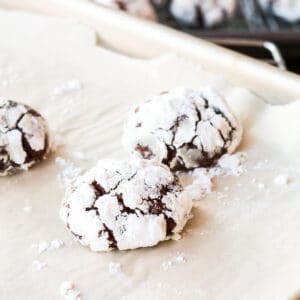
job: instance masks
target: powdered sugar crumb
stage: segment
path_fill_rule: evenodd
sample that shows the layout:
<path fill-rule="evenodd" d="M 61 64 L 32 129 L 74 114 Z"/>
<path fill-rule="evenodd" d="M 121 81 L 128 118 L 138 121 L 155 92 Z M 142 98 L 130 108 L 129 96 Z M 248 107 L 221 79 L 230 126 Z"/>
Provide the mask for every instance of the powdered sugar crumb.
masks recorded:
<path fill-rule="evenodd" d="M 48 249 L 49 245 L 49 243 L 47 242 L 42 242 L 38 244 L 32 244 L 31 247 L 32 248 L 36 249 L 39 255 L 40 254 L 44 252 Z"/>
<path fill-rule="evenodd" d="M 245 172 L 244 164 L 246 157 L 246 153 L 241 152 L 230 155 L 231 154 L 227 154 L 221 157 L 216 167 L 208 168 L 198 168 L 188 173 L 180 173 L 179 175 L 181 183 L 185 188 L 185 192 L 188 193 L 191 198 L 196 201 L 202 199 L 206 195 L 211 193 L 213 189 L 213 178 L 220 176 L 239 176 Z M 218 196 L 219 199 L 228 197 L 226 195 L 219 193 Z M 230 187 L 226 186 L 223 191 L 228 191 Z M 240 186 L 242 184 L 237 184 Z"/>
<path fill-rule="evenodd" d="M 162 262 L 161 266 L 164 271 L 166 271 L 178 264 L 187 262 L 186 261 L 186 257 L 182 253 L 178 253 L 178 254 L 170 259 L 170 260 Z"/>
<path fill-rule="evenodd" d="M 68 185 L 75 177 L 79 176 L 82 171 L 79 167 L 78 167 L 72 162 L 61 157 L 57 157 L 55 161 L 57 165 L 61 167 L 62 171 L 58 176 L 58 179 L 62 186 L 64 187 Z"/>
<path fill-rule="evenodd" d="M 209 173 L 207 169 L 201 168 L 197 169 L 193 171 L 188 173 L 184 173 L 180 174 L 180 180 L 182 184 L 186 187 L 185 190 L 193 200 L 199 200 L 204 196 L 212 191 L 212 178 L 213 176 Z"/>
<path fill-rule="evenodd" d="M 288 174 L 280 174 L 274 179 L 274 183 L 280 186 L 283 186 L 288 185 L 289 181 L 290 183 L 290 178 Z"/>
<path fill-rule="evenodd" d="M 116 262 L 110 262 L 109 265 L 109 273 L 112 275 L 114 275 L 122 273 L 122 267 L 120 263 Z"/>
<path fill-rule="evenodd" d="M 52 240 L 50 244 L 50 246 L 48 250 L 50 251 L 61 248 L 64 244 L 64 242 L 60 240 L 58 240 L 54 239 L 56 240 Z"/>
<path fill-rule="evenodd" d="M 34 260 L 32 264 L 36 269 L 36 270 L 40 270 L 45 268 L 49 265 L 45 262 L 42 262 L 38 260 Z"/>
<path fill-rule="evenodd" d="M 116 277 L 123 282 L 127 280 L 127 277 L 122 268 L 122 267 L 121 263 L 111 261 L 113 262 L 110 262 L 108 267 L 109 271 L 109 274 Z"/>
<path fill-rule="evenodd" d="M 227 175 L 229 175 L 240 176 L 244 171 L 243 163 L 245 162 L 245 153 L 239 152 L 241 153 L 231 154 L 233 155 L 227 154 L 224 155 L 219 159 L 218 164 L 223 170 Z"/>
<path fill-rule="evenodd" d="M 186 262 L 186 260 L 184 256 L 180 254 L 180 255 L 177 256 L 176 259 L 177 262 Z"/>
<path fill-rule="evenodd" d="M 58 249 L 62 247 L 63 247 L 64 243 L 63 241 L 55 239 L 50 242 L 43 241 L 43 242 L 36 244 L 32 244 L 32 246 L 31 247 L 37 250 L 38 254 L 40 254 L 44 252 L 51 251 Z"/>
<path fill-rule="evenodd" d="M 32 210 L 32 207 L 30 206 L 25 206 L 24 208 L 23 206 L 23 211 L 28 213 L 29 212 L 33 211 Z"/>
<path fill-rule="evenodd" d="M 53 91 L 53 95 L 57 96 L 61 96 L 66 94 L 69 93 L 79 91 L 82 89 L 82 83 L 77 79 L 73 79 L 64 82 L 56 86 Z"/>
<path fill-rule="evenodd" d="M 82 299 L 80 293 L 80 291 L 76 290 L 74 286 L 73 282 L 69 281 L 64 281 L 66 282 L 62 282 L 62 283 L 60 286 L 60 294 L 64 299 L 69 300 L 80 300 Z"/>

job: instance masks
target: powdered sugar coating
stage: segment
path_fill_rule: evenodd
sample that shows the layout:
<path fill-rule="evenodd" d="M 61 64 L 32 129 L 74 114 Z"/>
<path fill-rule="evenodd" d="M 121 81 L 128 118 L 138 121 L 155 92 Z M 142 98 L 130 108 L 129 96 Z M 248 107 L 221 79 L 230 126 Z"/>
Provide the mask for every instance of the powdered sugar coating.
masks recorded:
<path fill-rule="evenodd" d="M 300 1 L 298 0 L 258 0 L 258 1 L 260 5 L 265 11 L 270 13 L 287 21 L 293 23 L 300 21 Z"/>
<path fill-rule="evenodd" d="M 27 170 L 28 168 L 44 159 L 49 151 L 49 136 L 47 123 L 41 115 L 30 107 L 24 104 L 15 102 L 14 101 L 1 99 L 0 102 L 0 176 L 5 176 L 13 173 L 19 170 Z"/>
<path fill-rule="evenodd" d="M 172 91 L 163 93 L 149 99 L 144 103 L 135 108 L 129 113 L 129 117 L 124 129 L 123 143 L 130 153 L 134 153 L 146 159 L 154 160 L 167 165 L 174 171 L 182 171 L 191 170 L 198 167 L 209 167 L 214 164 L 217 159 L 226 153 L 232 153 L 240 143 L 242 132 L 241 126 L 230 111 L 222 97 L 213 90 L 209 88 L 200 91 L 184 88 L 178 88 Z"/>
<path fill-rule="evenodd" d="M 207 27 L 212 27 L 225 21 L 225 20 L 230 18 L 234 15 L 236 7 L 236 0 L 176 0 L 172 0 L 170 7 L 170 11 L 177 21 L 182 24 L 186 26 L 192 26 L 196 27 L 200 26 Z"/>
<path fill-rule="evenodd" d="M 127 12 L 133 15 L 150 20 L 156 20 L 157 18 L 155 11 L 150 1 L 148 0 L 94 0 L 95 2 L 104 6 L 110 8 L 118 10 L 122 10 Z"/>
<path fill-rule="evenodd" d="M 189 218 L 192 205 L 192 200 L 184 194 L 181 187 L 168 168 L 161 165 L 156 165 L 148 161 L 134 160 L 129 161 L 115 160 L 101 160 L 96 166 L 74 181 L 68 188 L 61 209 L 60 216 L 67 227 L 79 240 L 83 245 L 87 245 L 94 251 L 106 251 L 114 249 L 125 250 L 156 245 L 161 241 L 171 238 L 173 234 L 179 233 L 183 228 Z"/>

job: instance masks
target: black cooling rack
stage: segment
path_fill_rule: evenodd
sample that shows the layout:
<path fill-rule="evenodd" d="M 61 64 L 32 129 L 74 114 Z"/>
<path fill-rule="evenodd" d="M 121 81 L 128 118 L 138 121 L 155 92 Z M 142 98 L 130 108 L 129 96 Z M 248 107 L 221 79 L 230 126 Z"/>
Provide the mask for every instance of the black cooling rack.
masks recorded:
<path fill-rule="evenodd" d="M 280 67 L 284 68 L 286 63 L 289 70 L 300 73 L 300 23 L 295 24 L 291 24 L 273 16 L 271 13 L 265 13 L 260 7 L 256 0 L 239 0 L 237 10 L 234 18 L 217 27 L 208 29 L 200 28 L 188 28 L 176 23 L 170 14 L 168 8 L 169 2 L 157 9 L 159 22 L 175 29 L 183 31 L 192 35 L 207 39 L 227 47 L 238 51 L 256 58 L 264 60 Z"/>

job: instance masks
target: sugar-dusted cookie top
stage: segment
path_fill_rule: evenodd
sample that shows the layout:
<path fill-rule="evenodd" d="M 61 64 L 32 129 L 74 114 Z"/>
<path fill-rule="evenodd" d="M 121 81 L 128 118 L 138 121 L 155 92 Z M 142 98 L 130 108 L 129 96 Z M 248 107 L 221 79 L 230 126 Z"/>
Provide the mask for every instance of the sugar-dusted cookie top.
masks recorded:
<path fill-rule="evenodd" d="M 192 200 L 184 192 L 177 180 L 167 167 L 161 165 L 157 165 L 145 160 L 133 160 L 127 161 L 110 159 L 101 161 L 93 168 L 75 180 L 68 188 L 61 209 L 60 216 L 67 227 L 79 240 L 83 245 L 87 245 L 94 251 L 106 251 L 114 249 L 124 250 L 152 246 L 170 238 L 181 231 L 189 218 L 192 205 Z"/>
<path fill-rule="evenodd" d="M 298 0 L 258 0 L 260 5 L 265 12 L 272 14 L 278 17 L 283 19 L 288 22 L 292 23 L 300 21 L 300 1 Z"/>
<path fill-rule="evenodd" d="M 26 170 L 33 165 L 43 160 L 49 151 L 49 136 L 47 124 L 44 118 L 36 111 L 27 105 L 13 101 L 0 99 L 0 176 L 8 175 L 16 172 L 20 170 Z"/>
<path fill-rule="evenodd" d="M 177 21 L 179 23 L 185 26 L 194 27 L 212 27 L 221 23 L 229 19 L 234 15 L 236 7 L 236 0 L 176 0 L 172 0 L 170 6 L 170 12 Z"/>
<path fill-rule="evenodd" d="M 94 3 L 95 2 L 106 7 L 111 8 L 117 10 L 121 10 L 129 13 L 138 17 L 143 18 L 150 20 L 156 20 L 157 18 L 155 11 L 150 0 L 94 0 Z"/>
<path fill-rule="evenodd" d="M 223 98 L 213 90 L 209 88 L 197 91 L 185 88 L 178 88 L 169 92 L 165 92 L 150 98 L 143 103 L 133 109 L 129 114 L 128 120 L 125 126 L 123 141 L 129 152 L 134 153 L 141 157 L 163 163 L 169 166 L 172 171 L 182 171 L 191 170 L 198 167 L 208 167 L 213 165 L 219 157 L 226 153 L 232 153 L 240 143 L 242 132 L 241 126 L 231 112 Z"/>

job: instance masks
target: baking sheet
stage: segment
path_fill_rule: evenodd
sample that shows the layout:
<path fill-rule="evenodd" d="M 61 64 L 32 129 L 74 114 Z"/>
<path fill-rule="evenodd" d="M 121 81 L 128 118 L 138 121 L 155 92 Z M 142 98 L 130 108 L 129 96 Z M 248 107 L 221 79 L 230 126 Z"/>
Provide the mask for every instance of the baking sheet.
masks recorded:
<path fill-rule="evenodd" d="M 285 103 L 300 98 L 300 77 L 292 73 L 281 71 L 271 66 L 248 57 L 223 48 L 202 40 L 160 25 L 143 20 L 137 19 L 121 12 L 112 11 L 95 4 L 88 0 L 43 0 L 39 1 L 31 0 L 0 0 L 0 6 L 7 8 L 15 8 L 55 15 L 71 17 L 91 26 L 98 31 L 100 42 L 118 51 L 134 56 L 144 58 L 151 58 L 156 57 L 168 52 L 173 52 L 195 63 L 201 65 L 206 69 L 222 75 L 233 84 L 245 87 L 262 96 L 272 103 Z"/>
<path fill-rule="evenodd" d="M 59 286 L 64 280 L 71 280 L 82 293 L 82 300 L 99 299 L 151 300 L 156 299 L 244 299 L 281 300 L 294 296 L 299 289 L 298 275 L 300 271 L 299 207 L 299 151 L 300 105 L 299 101 L 282 106 L 269 106 L 247 90 L 229 86 L 218 76 L 203 71 L 200 66 L 171 55 L 151 60 L 130 59 L 95 46 L 96 39 L 93 31 L 70 20 L 12 13 L 9 17 L 3 11 L 0 15 L 0 35 L 7 37 L 0 40 L 0 94 L 30 104 L 42 113 L 49 121 L 51 129 L 62 137 L 63 145 L 46 161 L 30 171 L 11 177 L 0 179 L 0 233 L 3 243 L 0 249 L 0 299 L 15 300 L 26 298 L 33 300 L 47 300 L 60 299 Z M 122 125 L 129 107 L 150 95 L 180 84 L 197 88 L 203 85 L 214 84 L 228 100 L 229 104 L 245 128 L 243 143 L 239 149 L 247 153 L 246 172 L 238 178 L 231 176 L 220 178 L 215 183 L 214 193 L 203 200 L 186 228 L 182 239 L 176 242 L 170 241 L 153 248 L 130 251 L 97 254 L 74 242 L 57 215 L 64 190 L 60 186 L 61 169 L 55 163 L 55 157 L 61 156 L 84 168 L 92 166 L 97 159 L 108 157 L 128 157 L 121 145 Z M 55 251 L 46 251 L 40 254 L 30 245 L 61 238 L 66 244 Z M 275 186 L 274 177 L 282 173 L 288 173 L 293 180 L 288 187 Z M 112 262 L 119 262 L 122 267 L 122 273 L 110 274 L 108 265 Z M 38 271 L 33 264 L 34 260 L 48 263 L 47 268 Z M 69 80 L 77 80 L 81 83 L 70 89 Z M 176 261 L 179 255 L 183 255 L 186 261 Z M 23 209 L 28 206 L 33 207 L 30 213 Z"/>

